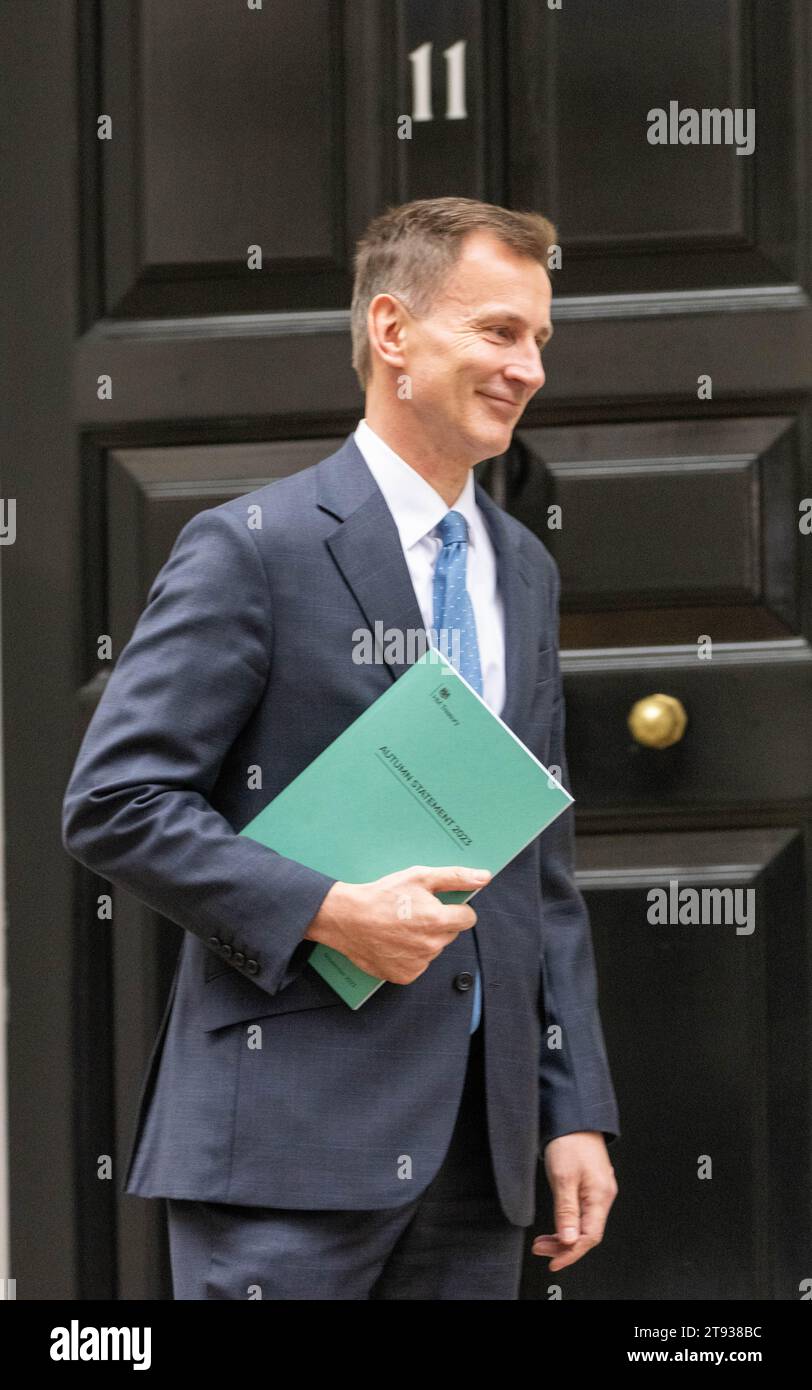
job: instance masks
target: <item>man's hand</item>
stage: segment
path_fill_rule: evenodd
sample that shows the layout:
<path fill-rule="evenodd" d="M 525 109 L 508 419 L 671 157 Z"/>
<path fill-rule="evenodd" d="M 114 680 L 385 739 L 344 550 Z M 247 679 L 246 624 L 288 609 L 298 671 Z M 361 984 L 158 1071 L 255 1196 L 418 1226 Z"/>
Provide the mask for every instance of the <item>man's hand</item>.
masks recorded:
<path fill-rule="evenodd" d="M 370 975 L 397 984 L 411 984 L 459 933 L 474 926 L 478 916 L 469 904 L 444 904 L 435 896 L 435 892 L 476 890 L 491 880 L 491 872 L 457 867 L 431 867 L 416 865 L 368 883 L 355 884 L 337 881 L 330 889 L 305 933 L 305 938 L 333 947 Z"/>
<path fill-rule="evenodd" d="M 602 1240 L 609 1210 L 619 1190 L 603 1134 L 600 1130 L 566 1134 L 553 1139 L 545 1146 L 544 1157 L 545 1168 L 554 1199 L 555 1235 L 539 1235 L 533 1241 L 532 1254 L 552 1257 L 549 1266 L 551 1273 L 575 1262 Z"/>

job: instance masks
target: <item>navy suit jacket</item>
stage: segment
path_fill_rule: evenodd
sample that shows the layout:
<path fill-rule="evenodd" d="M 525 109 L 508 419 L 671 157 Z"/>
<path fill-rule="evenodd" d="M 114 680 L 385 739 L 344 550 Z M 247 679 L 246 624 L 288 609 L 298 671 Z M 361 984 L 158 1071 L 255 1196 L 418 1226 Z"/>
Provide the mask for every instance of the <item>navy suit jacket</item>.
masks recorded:
<path fill-rule="evenodd" d="M 169 998 L 142 1088 L 124 1190 L 131 1194 L 294 1208 L 371 1209 L 401 1206 L 417 1197 L 436 1174 L 450 1142 L 466 1071 L 472 994 L 459 986 L 481 968 L 488 1124 L 498 1194 L 509 1222 L 530 1225 L 539 1157 L 550 1138 L 578 1130 L 602 1131 L 610 1143 L 620 1130 L 599 1013 L 588 911 L 573 878 L 573 811 L 564 813 L 475 896 L 476 927 L 460 933 L 410 986 L 385 983 L 358 1012 L 350 1010 L 306 962 L 314 944 L 303 936 L 334 880 L 236 833 L 407 669 L 395 659 L 362 665 L 353 660 L 360 629 L 424 629 L 394 520 L 351 434 L 338 451 L 312 467 L 195 515 L 180 531 L 86 731 L 63 801 L 63 844 L 78 861 L 186 929 Z M 568 787 L 558 635 L 559 570 L 540 539 L 496 505 L 477 481 L 476 496 L 494 542 L 506 624 L 506 722 L 545 765 L 557 765 Z"/>

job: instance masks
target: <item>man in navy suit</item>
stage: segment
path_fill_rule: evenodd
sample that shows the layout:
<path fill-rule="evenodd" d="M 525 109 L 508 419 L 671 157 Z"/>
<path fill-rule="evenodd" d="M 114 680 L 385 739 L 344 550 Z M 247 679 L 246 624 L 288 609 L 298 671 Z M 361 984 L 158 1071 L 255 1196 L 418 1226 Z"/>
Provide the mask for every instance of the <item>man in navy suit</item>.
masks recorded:
<path fill-rule="evenodd" d="M 175 1298 L 517 1299 L 525 1228 L 533 1221 L 536 1170 L 541 1158 L 554 1196 L 555 1233 L 536 1237 L 532 1248 L 559 1271 L 600 1242 L 617 1187 L 607 1148 L 620 1132 L 599 1015 L 595 966 L 587 909 L 574 881 L 573 812 L 568 810 L 489 882 L 460 866 L 410 866 L 371 883 L 344 883 L 267 849 L 237 832 L 404 672 L 411 635 L 452 628 L 461 639 L 460 669 L 519 738 L 568 786 L 558 634 L 559 571 L 540 539 L 496 505 L 473 476 L 474 464 L 502 454 L 530 397 L 544 384 L 542 349 L 552 333 L 547 258 L 556 231 L 545 218 L 460 198 L 439 198 L 391 208 L 373 221 L 358 246 L 352 310 L 353 364 L 365 391 L 365 416 L 338 451 L 312 467 L 194 516 L 181 530 L 90 723 L 65 796 L 62 839 L 76 859 L 186 929 L 169 1000 L 145 1078 L 125 1191 L 167 1200 Z M 334 946 L 385 983 L 359 1011 L 350 1011 L 306 961 L 315 941 Z M 365 663 L 357 661 L 359 632 L 403 634 Z M 472 904 L 444 905 L 437 891 L 479 888 Z"/>

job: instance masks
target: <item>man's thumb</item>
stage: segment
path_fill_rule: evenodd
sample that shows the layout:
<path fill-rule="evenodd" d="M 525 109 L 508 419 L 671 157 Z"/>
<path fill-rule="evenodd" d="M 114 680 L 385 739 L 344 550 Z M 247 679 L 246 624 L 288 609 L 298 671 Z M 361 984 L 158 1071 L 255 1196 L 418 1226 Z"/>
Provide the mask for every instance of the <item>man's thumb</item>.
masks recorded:
<path fill-rule="evenodd" d="M 578 1238 L 580 1226 L 580 1218 L 575 1183 L 556 1194 L 554 1206 L 556 1233 L 560 1240 L 570 1244 Z"/>
<path fill-rule="evenodd" d="M 421 875 L 421 881 L 428 890 L 434 892 L 474 889 L 484 886 L 492 876 L 489 870 L 468 868 L 463 866 L 426 867 Z"/>

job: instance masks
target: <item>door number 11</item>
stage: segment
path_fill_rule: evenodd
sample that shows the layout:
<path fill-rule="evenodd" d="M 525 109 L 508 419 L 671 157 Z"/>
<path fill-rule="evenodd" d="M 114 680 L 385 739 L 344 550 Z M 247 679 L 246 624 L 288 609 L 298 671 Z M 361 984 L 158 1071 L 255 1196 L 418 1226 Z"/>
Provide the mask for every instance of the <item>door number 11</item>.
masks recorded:
<path fill-rule="evenodd" d="M 446 70 L 446 119 L 467 119 L 467 112 L 465 102 L 465 56 L 466 40 L 459 40 L 444 51 Z M 412 68 L 413 105 L 412 116 L 413 121 L 429 121 L 434 120 L 431 101 L 431 66 L 432 42 L 427 42 L 410 52 L 409 57 Z"/>

